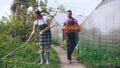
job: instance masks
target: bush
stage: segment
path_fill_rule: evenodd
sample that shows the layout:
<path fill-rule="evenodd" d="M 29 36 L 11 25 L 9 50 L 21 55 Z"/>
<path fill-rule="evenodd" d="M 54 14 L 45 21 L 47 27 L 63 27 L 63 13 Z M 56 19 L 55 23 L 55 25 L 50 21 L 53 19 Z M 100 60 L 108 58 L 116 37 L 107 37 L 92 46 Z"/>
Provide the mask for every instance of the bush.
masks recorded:
<path fill-rule="evenodd" d="M 0 22 L 0 33 L 1 37 L 0 38 L 1 40 L 5 40 L 6 42 L 8 36 L 9 37 L 10 36 L 14 38 L 19 38 L 19 40 L 24 41 L 28 38 L 29 35 L 32 30 L 32 28 L 31 28 L 33 24 L 31 23 L 33 22 L 29 22 L 27 25 L 26 22 L 23 20 L 19 20 L 15 18 L 17 17 L 11 17 L 9 20 L 5 18 L 3 18 Z"/>

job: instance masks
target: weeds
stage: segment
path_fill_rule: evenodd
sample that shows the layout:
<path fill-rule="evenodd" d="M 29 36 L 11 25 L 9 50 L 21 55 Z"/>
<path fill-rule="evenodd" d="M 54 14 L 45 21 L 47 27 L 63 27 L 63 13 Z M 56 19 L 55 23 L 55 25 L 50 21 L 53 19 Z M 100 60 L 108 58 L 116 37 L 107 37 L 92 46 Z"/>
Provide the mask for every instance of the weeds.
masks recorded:
<path fill-rule="evenodd" d="M 0 61 L 0 68 L 60 68 L 60 62 L 58 57 L 56 53 L 53 49 L 51 49 L 50 62 L 50 64 L 48 65 L 45 64 L 41 65 L 39 64 L 40 60 L 39 47 L 39 45 L 38 44 L 34 45 L 30 43 L 31 44 L 25 45 L 25 47 L 20 49 L 20 50 L 17 51 L 13 54 L 9 56 L 2 61 Z M 11 51 L 13 50 L 22 44 L 23 43 L 15 43 L 7 42 L 9 43 L 3 42 L 1 43 L 0 44 L 3 44 L 1 45 L 0 46 L 0 55 L 1 53 L 0 58 L 1 58 L 7 54 Z M 10 43 L 12 44 L 9 44 Z"/>

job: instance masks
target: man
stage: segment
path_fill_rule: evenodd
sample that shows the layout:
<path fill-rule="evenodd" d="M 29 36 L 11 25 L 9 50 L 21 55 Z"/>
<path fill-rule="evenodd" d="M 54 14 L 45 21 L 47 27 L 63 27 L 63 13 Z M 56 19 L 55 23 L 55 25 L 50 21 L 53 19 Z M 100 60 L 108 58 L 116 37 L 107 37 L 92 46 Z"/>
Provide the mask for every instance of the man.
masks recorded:
<path fill-rule="evenodd" d="M 65 33 L 66 40 L 67 48 L 67 56 L 68 62 L 70 65 L 72 58 L 71 56 L 74 49 L 76 45 L 77 40 L 78 38 L 77 39 L 78 35 L 77 32 L 68 32 L 70 33 Z M 66 26 L 75 25 L 77 26 L 78 24 L 77 20 L 72 17 L 72 11 L 70 10 L 67 11 L 67 16 L 68 16 L 67 20 L 65 20 L 63 24 L 63 28 L 62 29 L 64 30 Z"/>

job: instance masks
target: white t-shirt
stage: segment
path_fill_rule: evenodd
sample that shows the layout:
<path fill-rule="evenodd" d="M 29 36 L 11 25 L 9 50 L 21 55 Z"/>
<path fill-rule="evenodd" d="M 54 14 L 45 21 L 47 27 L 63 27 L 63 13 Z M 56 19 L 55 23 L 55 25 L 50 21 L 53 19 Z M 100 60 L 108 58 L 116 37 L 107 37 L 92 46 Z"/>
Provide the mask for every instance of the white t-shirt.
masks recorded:
<path fill-rule="evenodd" d="M 34 25 L 41 25 L 45 23 L 47 23 L 45 22 L 49 19 L 48 18 L 47 16 L 43 16 L 43 19 L 38 19 L 34 21 Z"/>

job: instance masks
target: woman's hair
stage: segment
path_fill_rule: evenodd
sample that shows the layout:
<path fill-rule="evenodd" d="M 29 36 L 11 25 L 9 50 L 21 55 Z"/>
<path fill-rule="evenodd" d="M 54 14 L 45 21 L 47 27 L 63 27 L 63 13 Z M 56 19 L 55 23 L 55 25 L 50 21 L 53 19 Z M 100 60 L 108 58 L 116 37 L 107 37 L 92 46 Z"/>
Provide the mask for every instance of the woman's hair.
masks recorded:
<path fill-rule="evenodd" d="M 38 10 L 33 11 L 40 17 L 42 17 L 41 12 Z"/>

